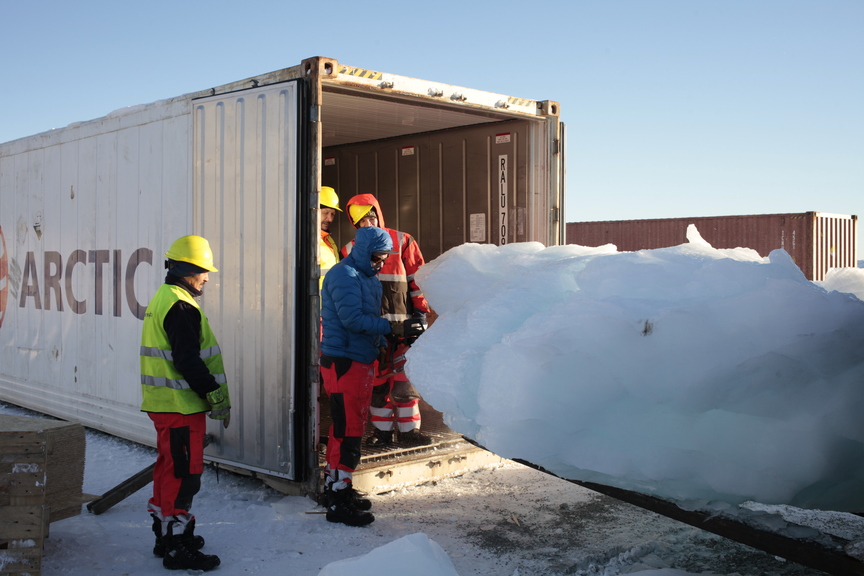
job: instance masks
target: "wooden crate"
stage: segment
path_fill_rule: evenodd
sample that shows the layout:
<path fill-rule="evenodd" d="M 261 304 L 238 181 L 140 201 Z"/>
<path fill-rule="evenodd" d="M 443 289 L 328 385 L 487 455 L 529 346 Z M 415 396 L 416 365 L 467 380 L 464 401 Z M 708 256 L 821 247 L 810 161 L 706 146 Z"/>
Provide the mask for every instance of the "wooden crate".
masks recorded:
<path fill-rule="evenodd" d="M 46 470 L 45 504 L 50 507 L 50 521 L 53 522 L 80 514 L 81 510 L 85 457 L 85 430 L 81 424 L 61 420 L 5 415 L 0 415 L 0 453 L 3 445 L 20 434 L 29 433 L 44 434 L 46 461 Z"/>
<path fill-rule="evenodd" d="M 0 524 L 0 574 L 41 574 L 41 564 L 43 541 L 48 528 L 49 514 L 45 501 L 47 458 L 46 448 L 47 438 L 44 432 L 5 432 L 0 432 L 0 506 L 4 511 Z"/>
<path fill-rule="evenodd" d="M 85 447 L 84 429 L 81 425 L 64 421 L 4 415 L 0 415 L 0 506 L 4 513 L 0 516 L 0 575 L 27 574 L 37 576 L 41 575 L 41 563 L 44 538 L 48 537 L 50 522 L 80 514 L 84 498 L 82 493 Z"/>

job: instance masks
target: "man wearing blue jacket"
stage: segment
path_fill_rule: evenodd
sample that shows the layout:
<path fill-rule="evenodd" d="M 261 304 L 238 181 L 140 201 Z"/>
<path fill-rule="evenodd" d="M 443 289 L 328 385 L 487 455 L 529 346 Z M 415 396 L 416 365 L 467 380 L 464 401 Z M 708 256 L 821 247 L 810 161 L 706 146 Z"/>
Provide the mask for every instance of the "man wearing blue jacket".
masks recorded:
<path fill-rule="evenodd" d="M 384 335 L 400 331 L 404 328 L 381 317 L 382 288 L 377 275 L 389 255 L 395 254 L 389 234 L 380 228 L 368 227 L 357 230 L 352 253 L 332 267 L 325 277 L 321 293 L 323 333 L 320 363 L 323 383 L 330 400 L 332 423 L 329 430 L 324 502 L 327 507 L 326 520 L 353 526 L 364 526 L 374 521 L 370 500 L 359 497 L 352 485 L 352 474 L 359 464 L 361 456 L 361 442 L 364 434 L 375 376 L 375 364 L 381 347 L 385 345 Z"/>

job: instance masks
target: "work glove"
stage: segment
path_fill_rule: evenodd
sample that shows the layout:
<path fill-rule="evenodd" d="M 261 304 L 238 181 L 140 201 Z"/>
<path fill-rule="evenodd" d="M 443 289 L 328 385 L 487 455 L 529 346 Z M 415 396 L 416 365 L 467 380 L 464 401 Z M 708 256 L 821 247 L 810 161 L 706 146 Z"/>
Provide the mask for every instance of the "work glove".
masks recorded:
<path fill-rule="evenodd" d="M 379 350 L 378 359 L 379 365 L 383 365 L 386 361 L 387 352 L 388 348 L 385 346 L 381 346 L 377 349 Z"/>
<path fill-rule="evenodd" d="M 400 338 L 404 336 L 404 325 L 402 321 L 390 321 L 390 327 L 391 331 L 389 335 L 395 337 Z"/>
<path fill-rule="evenodd" d="M 402 321 L 390 321 L 391 332 L 387 337 L 389 341 L 401 338 L 407 341 L 409 345 L 419 337 L 425 330 L 425 324 L 422 318 L 413 317 Z"/>
<path fill-rule="evenodd" d="M 230 411 L 231 405 L 227 392 L 221 386 L 220 388 L 207 393 L 206 398 L 211 408 L 209 415 L 210 419 L 222 420 L 223 427 L 227 428 L 230 422 Z"/>
<path fill-rule="evenodd" d="M 414 317 L 407 319 L 403 322 L 403 330 L 405 338 L 414 340 L 418 337 L 425 331 L 426 327 L 425 315 L 420 316 L 416 315 Z"/>
<path fill-rule="evenodd" d="M 428 324 L 426 316 L 426 314 L 421 312 L 415 312 L 412 314 L 412 318 L 418 319 L 422 324 L 424 332 L 428 327 Z"/>

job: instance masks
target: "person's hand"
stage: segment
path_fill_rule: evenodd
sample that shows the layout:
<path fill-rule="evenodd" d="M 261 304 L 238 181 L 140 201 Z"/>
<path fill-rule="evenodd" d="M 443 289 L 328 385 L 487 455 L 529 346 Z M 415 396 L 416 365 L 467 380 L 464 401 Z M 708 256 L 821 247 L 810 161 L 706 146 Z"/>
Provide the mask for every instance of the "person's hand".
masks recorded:
<path fill-rule="evenodd" d="M 425 316 L 421 317 L 414 317 L 404 320 L 403 325 L 403 334 L 406 339 L 415 339 L 424 332 L 426 327 Z"/>
<path fill-rule="evenodd" d="M 223 427 L 227 428 L 230 422 L 230 412 L 231 404 L 227 393 L 221 388 L 212 391 L 206 394 L 206 399 L 210 405 L 211 409 L 208 415 L 211 419 L 222 420 Z"/>
<path fill-rule="evenodd" d="M 377 349 L 379 350 L 378 359 L 379 365 L 383 365 L 386 361 L 386 357 L 388 348 L 385 346 L 381 346 Z"/>
<path fill-rule="evenodd" d="M 422 323 L 424 331 L 428 328 L 427 318 L 425 313 L 419 312 L 414 312 L 411 317 L 417 319 Z"/>
<path fill-rule="evenodd" d="M 387 336 L 389 341 L 395 338 L 403 338 L 410 344 L 426 330 L 425 318 L 417 317 L 413 317 L 402 321 L 390 321 L 391 333 Z"/>

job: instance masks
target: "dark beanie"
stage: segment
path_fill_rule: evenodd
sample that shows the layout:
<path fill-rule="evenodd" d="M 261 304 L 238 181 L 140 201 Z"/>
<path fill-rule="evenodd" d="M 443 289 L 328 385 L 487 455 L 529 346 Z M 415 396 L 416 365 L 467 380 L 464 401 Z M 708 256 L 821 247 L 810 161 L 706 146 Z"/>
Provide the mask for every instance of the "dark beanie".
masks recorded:
<path fill-rule="evenodd" d="M 193 276 L 207 271 L 207 270 L 191 263 L 182 261 L 170 260 L 171 259 L 165 261 L 165 266 L 168 270 L 169 274 L 179 277 L 184 277 Z"/>

